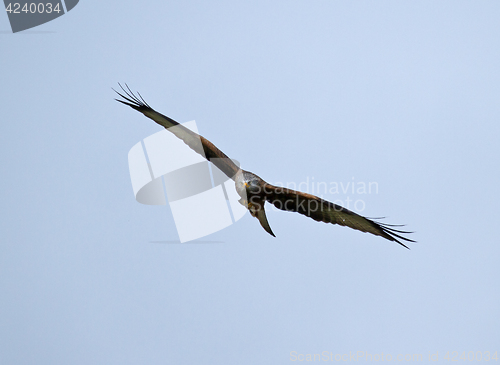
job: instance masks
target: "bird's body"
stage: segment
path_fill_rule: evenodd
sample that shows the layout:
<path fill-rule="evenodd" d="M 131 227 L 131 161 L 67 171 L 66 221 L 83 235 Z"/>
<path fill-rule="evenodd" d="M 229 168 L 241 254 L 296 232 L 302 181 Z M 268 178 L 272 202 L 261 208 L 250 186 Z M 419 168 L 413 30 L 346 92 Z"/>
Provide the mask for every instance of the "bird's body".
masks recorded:
<path fill-rule="evenodd" d="M 128 89 L 122 89 L 125 95 L 117 92 L 124 100 L 116 100 L 135 109 L 165 128 L 182 140 L 192 149 L 203 156 L 217 167 L 230 178 L 235 181 L 235 188 L 240 198 L 239 202 L 248 209 L 251 215 L 257 218 L 262 226 L 269 234 L 274 235 L 267 220 L 264 207 L 266 202 L 273 204 L 276 208 L 286 211 L 297 212 L 318 221 L 346 226 L 363 232 L 367 232 L 394 241 L 407 248 L 409 248 L 399 240 L 410 242 L 414 241 L 400 235 L 408 232 L 395 229 L 393 225 L 384 224 L 361 216 L 347 209 L 313 195 L 269 184 L 254 173 L 240 169 L 235 163 L 207 139 L 184 127 L 172 119 L 155 111 L 143 100 L 141 96 L 137 97 Z"/>
<path fill-rule="evenodd" d="M 256 175 L 250 172 L 241 169 L 236 175 L 235 182 L 235 187 L 238 194 L 241 198 L 239 202 L 248 209 L 251 215 L 257 218 L 264 229 L 273 236 L 275 236 L 271 229 L 266 216 L 264 206 L 267 199 L 266 182 Z"/>

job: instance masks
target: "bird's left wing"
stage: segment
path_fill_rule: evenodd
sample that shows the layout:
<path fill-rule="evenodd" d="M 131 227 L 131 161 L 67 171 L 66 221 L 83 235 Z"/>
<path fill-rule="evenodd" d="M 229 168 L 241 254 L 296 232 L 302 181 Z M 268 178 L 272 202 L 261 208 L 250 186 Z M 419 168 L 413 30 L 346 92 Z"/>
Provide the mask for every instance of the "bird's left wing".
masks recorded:
<path fill-rule="evenodd" d="M 394 241 L 407 248 L 409 248 L 400 241 L 416 242 L 412 240 L 404 237 L 399 234 L 412 233 L 391 228 L 395 226 L 382 223 L 366 218 L 338 205 L 322 199 L 313 195 L 293 190 L 275 186 L 265 183 L 263 189 L 266 196 L 266 200 L 279 209 L 287 211 L 297 212 L 318 221 L 346 226 L 360 231 L 369 233 L 383 237 L 391 241 Z"/>
<path fill-rule="evenodd" d="M 115 99 L 119 102 L 129 106 L 143 114 L 174 134 L 193 150 L 217 166 L 225 175 L 234 180 L 239 168 L 235 163 L 212 143 L 203 137 L 183 126 L 174 120 L 154 110 L 147 104 L 139 93 L 137 98 L 129 88 L 125 89 L 120 85 L 123 91 L 123 94 L 115 90 L 116 93 L 125 100 Z"/>

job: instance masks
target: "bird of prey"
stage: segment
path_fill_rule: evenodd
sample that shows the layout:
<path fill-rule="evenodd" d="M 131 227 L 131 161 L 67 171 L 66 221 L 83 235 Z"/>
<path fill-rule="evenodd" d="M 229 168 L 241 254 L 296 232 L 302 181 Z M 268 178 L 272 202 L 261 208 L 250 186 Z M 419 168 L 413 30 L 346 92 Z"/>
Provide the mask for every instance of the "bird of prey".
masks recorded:
<path fill-rule="evenodd" d="M 226 175 L 235 181 L 235 189 L 241 198 L 239 202 L 249 210 L 250 214 L 258 219 L 262 227 L 271 235 L 275 236 L 267 220 L 264 206 L 266 201 L 277 208 L 286 211 L 297 212 L 318 221 L 346 226 L 356 230 L 373 234 L 398 243 L 404 247 L 409 248 L 401 241 L 416 242 L 401 235 L 411 233 L 395 229 L 396 225 L 385 224 L 359 215 L 343 207 L 313 195 L 269 184 L 254 173 L 240 169 L 237 165 L 213 144 L 205 138 L 186 128 L 172 119 L 152 109 L 144 100 L 140 94 L 135 95 L 126 84 L 126 89 L 120 85 L 123 93 L 113 90 L 124 100 L 114 99 L 135 109 L 173 133 L 192 149 L 210 161 Z"/>

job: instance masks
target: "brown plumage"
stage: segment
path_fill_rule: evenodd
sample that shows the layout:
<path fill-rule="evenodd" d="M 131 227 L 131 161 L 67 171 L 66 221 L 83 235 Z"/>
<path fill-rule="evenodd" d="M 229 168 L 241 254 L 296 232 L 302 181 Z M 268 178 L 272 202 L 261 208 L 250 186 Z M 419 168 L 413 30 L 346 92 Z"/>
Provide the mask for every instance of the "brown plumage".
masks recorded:
<path fill-rule="evenodd" d="M 381 223 L 361 216 L 347 209 L 313 195 L 269 184 L 253 173 L 239 169 L 235 163 L 207 139 L 184 127 L 172 119 L 155 111 L 144 101 L 141 95 L 135 96 L 129 88 L 125 89 L 120 85 L 125 95 L 116 91 L 124 100 L 116 100 L 135 109 L 176 135 L 192 149 L 209 160 L 230 178 L 234 180 L 236 190 L 241 198 L 239 202 L 249 210 L 252 216 L 256 217 L 264 229 L 270 234 L 274 236 L 266 217 L 264 208 L 265 202 L 269 202 L 279 209 L 286 211 L 296 212 L 321 222 L 336 224 L 380 236 L 388 240 L 397 242 L 404 247 L 409 248 L 400 241 L 416 242 L 401 235 L 411 233 L 393 228 L 397 226 Z"/>

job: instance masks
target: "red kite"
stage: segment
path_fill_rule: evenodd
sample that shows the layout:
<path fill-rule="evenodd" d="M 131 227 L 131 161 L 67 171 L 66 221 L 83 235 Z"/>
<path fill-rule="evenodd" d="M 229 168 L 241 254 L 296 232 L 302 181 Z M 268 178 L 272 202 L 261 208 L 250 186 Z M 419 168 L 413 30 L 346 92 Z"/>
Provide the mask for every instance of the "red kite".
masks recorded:
<path fill-rule="evenodd" d="M 235 182 L 236 191 L 241 198 L 239 202 L 249 210 L 252 216 L 257 218 L 264 229 L 270 234 L 274 236 L 266 217 L 264 206 L 266 201 L 277 208 L 286 211 L 297 212 L 318 221 L 346 226 L 364 232 L 370 233 L 398 243 L 404 247 L 409 248 L 400 241 L 416 242 L 400 235 L 411 233 L 393 228 L 398 226 L 379 222 L 366 218 L 338 205 L 313 195 L 269 184 L 251 172 L 240 169 L 237 165 L 213 144 L 203 137 L 184 127 L 172 119 L 155 111 L 144 100 L 140 94 L 136 95 L 127 87 L 127 91 L 120 85 L 125 95 L 115 91 L 125 100 L 116 100 L 135 109 L 173 133 L 192 149 L 214 164 L 225 174 Z"/>

